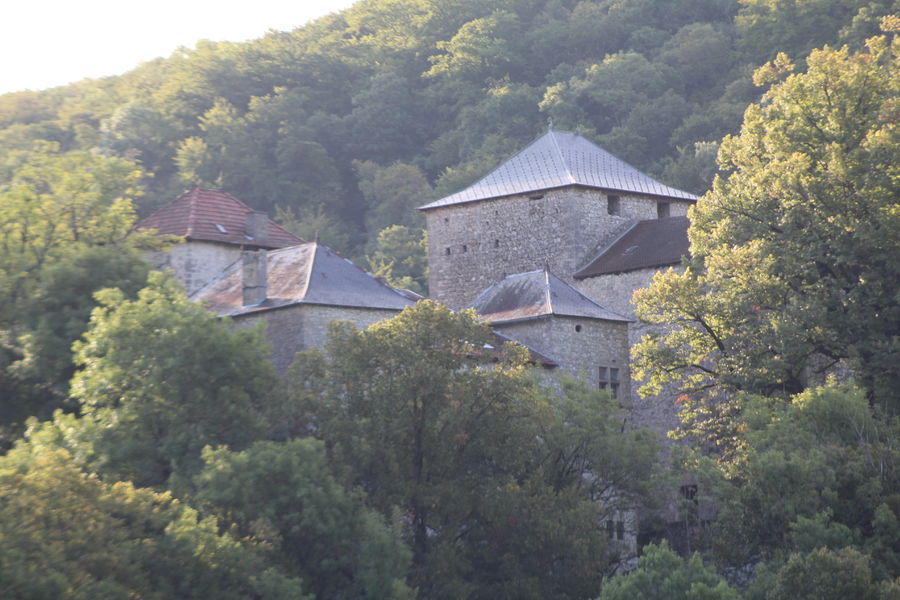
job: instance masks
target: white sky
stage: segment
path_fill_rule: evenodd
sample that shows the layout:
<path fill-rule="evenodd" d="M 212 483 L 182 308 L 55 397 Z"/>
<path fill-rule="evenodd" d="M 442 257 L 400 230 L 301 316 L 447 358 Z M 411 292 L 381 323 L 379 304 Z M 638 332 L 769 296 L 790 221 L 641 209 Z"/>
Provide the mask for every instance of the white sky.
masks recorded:
<path fill-rule="evenodd" d="M 121 74 L 135 67 L 141 62 L 169 55 L 179 46 L 193 47 L 200 39 L 239 41 L 261 37 L 268 29 L 291 30 L 317 17 L 349 7 L 356 0 L 155 0 L 10 0 L 5 2 L 0 20 L 0 93 L 28 89 L 39 90 L 87 78 Z"/>

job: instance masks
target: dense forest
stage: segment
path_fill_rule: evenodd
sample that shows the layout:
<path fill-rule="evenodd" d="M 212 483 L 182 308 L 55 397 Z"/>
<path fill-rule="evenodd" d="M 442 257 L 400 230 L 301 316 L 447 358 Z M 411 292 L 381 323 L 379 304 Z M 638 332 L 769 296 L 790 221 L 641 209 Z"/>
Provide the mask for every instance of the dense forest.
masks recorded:
<path fill-rule="evenodd" d="M 897 2 L 848 0 L 365 0 L 304 27 L 240 44 L 204 41 L 121 75 L 47 90 L 0 95 L 0 594 L 6 598 L 336 598 L 865 599 L 900 599 L 900 300 L 900 251 Z M 622 426 L 626 415 L 608 394 L 565 380 L 556 388 L 533 377 L 526 352 L 514 345 L 484 353 L 497 339 L 474 315 L 426 301 L 362 332 L 336 323 L 325 348 L 300 354 L 286 375 L 273 371 L 261 330 L 236 329 L 187 299 L 177 282 L 149 268 L 141 256 L 175 242 L 132 229 L 136 221 L 192 185 L 222 188 L 306 238 L 316 237 L 395 282 L 424 290 L 423 227 L 414 207 L 468 184 L 546 129 L 548 124 L 580 133 L 667 184 L 705 195 L 692 214 L 690 260 L 636 295 L 640 318 L 664 326 L 635 349 L 634 362 L 648 393 L 672 384 L 684 391 L 682 443 L 669 458 L 652 432 Z M 665 538 L 671 524 L 642 520 L 638 557 L 616 530 L 632 507 L 657 508 L 661 492 L 697 481 L 702 498 L 685 497 L 679 509 L 679 555 Z M 699 522 L 698 501 L 719 507 L 715 521 Z"/>

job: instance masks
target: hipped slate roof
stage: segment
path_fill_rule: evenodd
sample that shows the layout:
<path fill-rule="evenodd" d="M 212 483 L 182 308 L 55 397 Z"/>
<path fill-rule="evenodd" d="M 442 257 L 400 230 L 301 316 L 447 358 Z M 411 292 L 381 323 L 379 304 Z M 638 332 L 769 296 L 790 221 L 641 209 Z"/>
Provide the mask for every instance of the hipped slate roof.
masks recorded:
<path fill-rule="evenodd" d="M 180 236 L 190 240 L 197 240 L 263 248 L 278 248 L 300 244 L 302 240 L 270 220 L 267 223 L 267 237 L 263 240 L 256 240 L 247 234 L 246 229 L 247 214 L 254 212 L 249 206 L 227 193 L 217 190 L 195 188 L 185 192 L 173 201 L 139 222 L 136 228 L 157 229 L 159 233 Z"/>
<path fill-rule="evenodd" d="M 601 306 L 545 270 L 539 270 L 507 276 L 487 289 L 470 305 L 487 321 L 495 324 L 553 315 L 629 322 L 627 318 Z"/>
<path fill-rule="evenodd" d="M 683 256 L 689 256 L 689 243 L 687 232 L 689 221 L 687 217 L 671 217 L 673 218 L 639 221 L 608 247 L 588 265 L 577 272 L 573 277 L 580 279 L 599 275 L 619 273 L 648 268 L 679 264 Z"/>
<path fill-rule="evenodd" d="M 415 302 L 414 301 L 356 266 L 330 249 L 318 243 L 313 242 L 291 247 L 269 251 L 267 255 L 267 299 L 258 305 L 243 306 L 242 261 L 238 260 L 227 268 L 222 275 L 196 292 L 191 298 L 202 303 L 221 316 L 234 316 L 300 304 L 308 304 L 394 310 L 399 311 Z"/>
<path fill-rule="evenodd" d="M 684 200 L 697 200 L 695 195 L 661 184 L 578 134 L 551 129 L 484 177 L 466 189 L 418 208 L 424 210 L 505 196 L 532 192 L 573 185 L 630 193 L 638 193 Z"/>

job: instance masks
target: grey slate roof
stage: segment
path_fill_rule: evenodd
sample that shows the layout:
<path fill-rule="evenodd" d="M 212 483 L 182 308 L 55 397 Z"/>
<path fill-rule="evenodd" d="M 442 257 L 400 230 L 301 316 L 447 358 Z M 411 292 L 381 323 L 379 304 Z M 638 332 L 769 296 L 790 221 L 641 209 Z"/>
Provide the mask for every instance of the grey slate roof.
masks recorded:
<path fill-rule="evenodd" d="M 577 279 L 607 274 L 619 273 L 648 268 L 656 268 L 680 263 L 682 256 L 688 256 L 690 245 L 687 233 L 689 222 L 688 217 L 670 217 L 672 218 L 639 221 L 605 249 L 586 266 L 573 275 Z"/>
<path fill-rule="evenodd" d="M 196 292 L 191 298 L 202 303 L 221 316 L 234 316 L 300 304 L 311 304 L 393 310 L 401 310 L 415 301 L 359 268 L 327 247 L 315 242 L 269 251 L 267 255 L 267 296 L 265 301 L 257 305 L 243 306 L 242 265 L 240 259 L 232 264 L 217 278 Z"/>
<path fill-rule="evenodd" d="M 573 185 L 630 193 L 637 193 L 684 200 L 696 200 L 697 196 L 659 183 L 578 134 L 551 129 L 484 177 L 466 189 L 423 206 L 418 210 L 425 210 L 516 194 L 520 194 Z"/>
<path fill-rule="evenodd" d="M 546 270 L 539 270 L 506 276 L 482 292 L 471 305 L 486 320 L 494 324 L 552 315 L 578 317 L 627 322 L 629 319 L 601 306 L 579 292 Z"/>

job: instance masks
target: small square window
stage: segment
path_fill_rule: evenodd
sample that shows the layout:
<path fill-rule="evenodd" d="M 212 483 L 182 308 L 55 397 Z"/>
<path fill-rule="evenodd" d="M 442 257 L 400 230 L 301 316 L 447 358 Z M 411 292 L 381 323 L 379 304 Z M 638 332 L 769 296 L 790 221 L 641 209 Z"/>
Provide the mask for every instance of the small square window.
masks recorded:
<path fill-rule="evenodd" d="M 609 215 L 617 216 L 620 215 L 620 197 L 617 195 L 607 195 L 607 210 Z"/>

